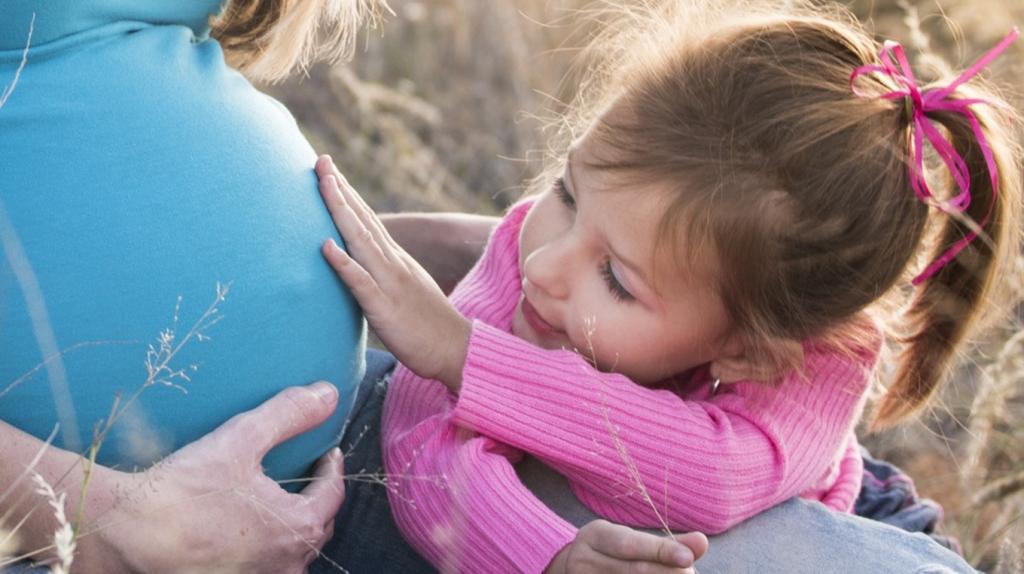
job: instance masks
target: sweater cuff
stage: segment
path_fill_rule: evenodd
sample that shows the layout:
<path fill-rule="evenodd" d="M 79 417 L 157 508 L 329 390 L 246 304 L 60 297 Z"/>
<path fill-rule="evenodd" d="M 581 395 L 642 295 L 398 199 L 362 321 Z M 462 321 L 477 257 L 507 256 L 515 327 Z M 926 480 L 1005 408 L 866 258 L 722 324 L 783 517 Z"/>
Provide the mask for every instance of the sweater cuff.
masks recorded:
<path fill-rule="evenodd" d="M 546 385 L 523 372 L 523 365 L 537 366 L 550 360 L 551 351 L 542 349 L 482 321 L 474 320 L 462 375 L 462 385 L 452 415 L 452 421 L 458 425 L 501 440 L 510 432 L 515 433 L 518 425 L 510 419 L 517 412 L 519 417 L 539 414 L 530 401 L 543 389 L 535 389 L 530 393 L 525 387 Z"/>

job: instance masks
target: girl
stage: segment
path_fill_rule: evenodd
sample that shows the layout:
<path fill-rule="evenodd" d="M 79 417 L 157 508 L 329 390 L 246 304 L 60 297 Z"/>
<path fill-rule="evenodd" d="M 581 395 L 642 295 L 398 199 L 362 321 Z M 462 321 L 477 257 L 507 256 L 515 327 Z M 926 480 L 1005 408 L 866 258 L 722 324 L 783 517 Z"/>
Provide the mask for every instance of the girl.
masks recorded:
<path fill-rule="evenodd" d="M 448 299 L 326 161 L 318 164 L 323 197 L 352 254 L 327 241 L 323 254 L 356 296 L 379 337 L 402 363 L 392 378 L 383 415 L 383 447 L 395 520 L 413 545 L 439 569 L 474 571 L 561 571 L 587 539 L 541 504 L 518 482 L 512 465 L 527 451 L 565 475 L 580 500 L 598 515 L 627 525 L 720 532 L 793 496 L 816 500 L 835 510 L 849 512 L 860 487 L 861 462 L 854 434 L 886 327 L 871 310 L 903 292 L 908 272 L 915 272 L 912 300 L 905 312 L 906 344 L 889 388 L 875 411 L 875 426 L 893 425 L 919 410 L 938 387 L 943 371 L 980 318 L 1015 249 L 1020 180 L 998 99 L 964 83 L 1014 39 L 1015 33 L 961 78 L 919 88 L 897 44 L 881 50 L 854 23 L 817 14 L 761 16 L 749 13 L 706 23 L 660 15 L 614 37 L 625 47 L 608 76 L 584 83 L 604 89 L 604 97 L 576 107 L 568 126 L 582 125 L 540 193 L 515 204 L 492 234 L 483 257 Z M 924 176 L 923 139 L 928 138 L 953 176 L 950 190 L 941 192 Z M 658 563 L 685 566 L 689 556 L 657 559 Z"/>

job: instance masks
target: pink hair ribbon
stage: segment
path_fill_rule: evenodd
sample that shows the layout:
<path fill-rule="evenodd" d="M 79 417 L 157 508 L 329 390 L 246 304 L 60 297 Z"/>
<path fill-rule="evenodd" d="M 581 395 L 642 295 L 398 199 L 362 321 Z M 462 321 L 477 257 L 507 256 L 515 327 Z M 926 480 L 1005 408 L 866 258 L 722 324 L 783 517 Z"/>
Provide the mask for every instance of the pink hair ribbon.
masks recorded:
<path fill-rule="evenodd" d="M 991 181 L 993 201 L 977 228 L 982 229 L 988 223 L 998 191 L 998 176 L 996 163 L 981 126 L 970 107 L 978 104 L 995 105 L 987 100 L 979 98 L 949 99 L 949 95 L 976 75 L 1020 37 L 1019 29 L 1015 27 L 999 43 L 947 86 L 928 90 L 922 93 L 918 87 L 902 46 L 896 41 L 886 41 L 879 55 L 881 65 L 867 65 L 856 68 L 850 76 L 850 87 L 855 94 L 862 97 L 877 97 L 857 89 L 856 80 L 864 74 L 878 74 L 890 77 L 898 86 L 895 90 L 882 94 L 881 98 L 894 100 L 906 98 L 911 115 L 913 129 L 911 147 L 913 162 L 909 167 L 911 185 L 916 195 L 921 201 L 936 207 L 946 213 L 962 213 L 970 205 L 970 174 L 965 162 L 952 145 L 929 120 L 926 114 L 933 111 L 949 111 L 959 113 L 967 117 L 987 165 Z M 944 202 L 936 201 L 926 182 L 924 162 L 924 138 L 930 142 L 949 170 L 959 190 L 958 194 Z M 943 253 L 911 282 L 918 285 L 933 276 L 979 235 L 973 230 Z"/>

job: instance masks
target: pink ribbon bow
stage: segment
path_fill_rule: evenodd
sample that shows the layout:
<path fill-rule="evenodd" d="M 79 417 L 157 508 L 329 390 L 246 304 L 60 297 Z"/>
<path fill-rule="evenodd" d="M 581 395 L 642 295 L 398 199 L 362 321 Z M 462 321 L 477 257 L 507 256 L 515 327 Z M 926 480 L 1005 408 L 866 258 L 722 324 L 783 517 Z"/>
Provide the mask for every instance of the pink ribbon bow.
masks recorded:
<path fill-rule="evenodd" d="M 857 89 L 856 80 L 864 74 L 876 73 L 890 77 L 899 87 L 880 96 L 885 99 L 907 98 L 911 113 L 913 126 L 911 147 L 913 162 L 909 167 L 911 185 L 917 197 L 926 204 L 932 204 L 945 213 L 962 213 L 970 205 L 970 174 L 965 162 L 952 145 L 931 122 L 925 114 L 932 111 L 954 111 L 967 117 L 986 162 L 992 185 L 993 202 L 977 228 L 983 228 L 988 223 L 998 191 L 998 173 L 994 158 L 979 122 L 969 107 L 978 104 L 994 105 L 982 98 L 948 99 L 948 95 L 976 75 L 1010 46 L 1019 36 L 1019 29 L 1014 27 L 1003 40 L 946 87 L 928 90 L 922 94 L 918 87 L 902 46 L 896 41 L 886 41 L 879 55 L 881 65 L 867 65 L 856 68 L 850 76 L 850 87 L 855 94 L 862 97 L 875 97 Z M 936 201 L 926 182 L 924 162 L 924 138 L 930 142 L 949 170 L 959 190 L 958 194 L 944 202 Z M 911 282 L 917 286 L 935 274 L 977 237 L 978 232 L 972 231 L 948 249 Z M 893 63 L 894 57 L 898 66 Z"/>

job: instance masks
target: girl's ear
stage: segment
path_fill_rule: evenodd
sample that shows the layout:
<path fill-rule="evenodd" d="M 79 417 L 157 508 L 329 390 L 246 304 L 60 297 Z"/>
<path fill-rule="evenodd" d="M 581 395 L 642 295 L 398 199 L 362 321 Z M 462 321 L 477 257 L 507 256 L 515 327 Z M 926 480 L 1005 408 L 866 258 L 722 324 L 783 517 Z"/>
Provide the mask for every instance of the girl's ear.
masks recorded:
<path fill-rule="evenodd" d="M 786 339 L 760 345 L 757 352 L 751 352 L 750 346 L 737 338 L 727 341 L 722 354 L 710 364 L 711 376 L 720 380 L 724 383 L 738 382 L 743 380 L 768 381 L 785 373 L 794 367 L 801 364 L 803 359 L 803 345 L 798 341 Z"/>

